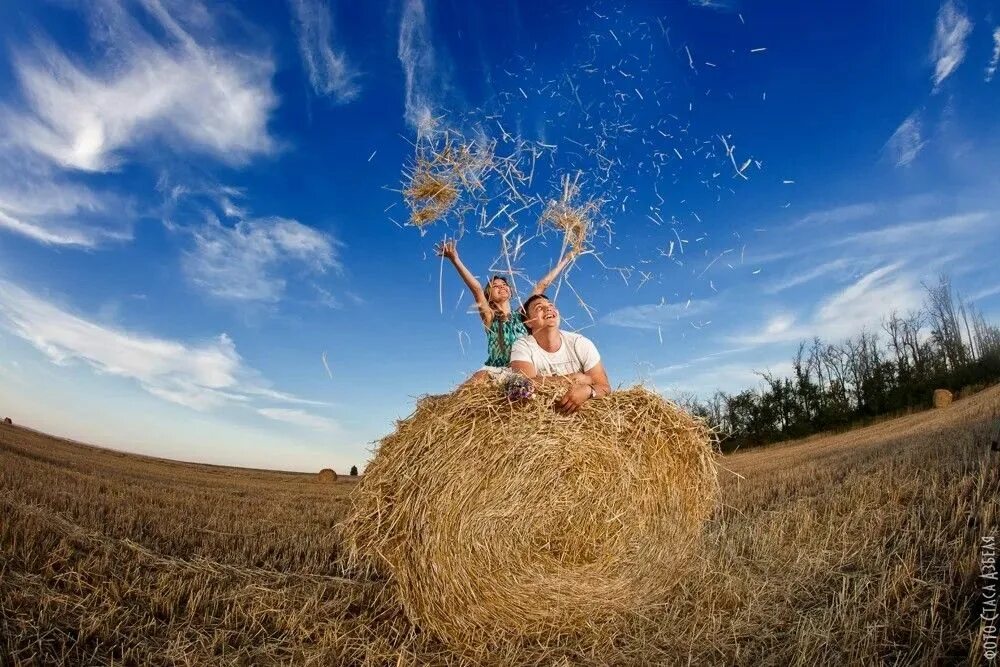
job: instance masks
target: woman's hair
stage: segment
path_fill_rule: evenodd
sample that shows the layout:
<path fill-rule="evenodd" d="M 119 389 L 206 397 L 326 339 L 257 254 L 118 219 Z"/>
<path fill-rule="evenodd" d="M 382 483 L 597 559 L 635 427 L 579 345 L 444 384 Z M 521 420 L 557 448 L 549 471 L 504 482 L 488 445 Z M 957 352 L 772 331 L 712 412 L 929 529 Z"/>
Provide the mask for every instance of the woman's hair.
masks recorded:
<path fill-rule="evenodd" d="M 499 275 L 495 275 L 490 278 L 486 285 L 484 289 L 484 294 L 488 302 L 490 301 L 491 288 L 493 281 L 497 280 L 501 281 L 510 288 L 510 284 L 505 277 Z"/>

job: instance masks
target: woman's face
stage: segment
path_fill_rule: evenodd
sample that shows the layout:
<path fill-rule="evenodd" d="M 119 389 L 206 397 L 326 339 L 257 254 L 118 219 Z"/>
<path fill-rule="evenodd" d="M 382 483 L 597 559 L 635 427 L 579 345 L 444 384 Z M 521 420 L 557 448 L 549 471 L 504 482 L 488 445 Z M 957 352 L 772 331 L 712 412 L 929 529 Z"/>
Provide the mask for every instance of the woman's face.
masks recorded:
<path fill-rule="evenodd" d="M 511 292 L 509 286 L 503 280 L 495 279 L 491 281 L 489 288 L 489 298 L 491 302 L 497 303 L 501 303 L 509 301 L 511 296 Z"/>

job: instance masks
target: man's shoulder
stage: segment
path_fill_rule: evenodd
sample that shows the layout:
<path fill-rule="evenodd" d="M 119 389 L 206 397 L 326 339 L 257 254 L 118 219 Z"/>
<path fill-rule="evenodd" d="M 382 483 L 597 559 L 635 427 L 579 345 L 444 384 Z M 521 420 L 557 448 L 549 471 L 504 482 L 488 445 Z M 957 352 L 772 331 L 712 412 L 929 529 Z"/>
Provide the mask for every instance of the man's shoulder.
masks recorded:
<path fill-rule="evenodd" d="M 531 334 L 526 336 L 522 336 L 516 339 L 511 347 L 512 351 L 519 349 L 525 351 L 531 351 L 533 342 L 537 346 Z"/>
<path fill-rule="evenodd" d="M 563 331 L 562 334 L 564 338 L 572 345 L 582 342 L 593 344 L 591 340 L 585 336 L 579 333 Z"/>

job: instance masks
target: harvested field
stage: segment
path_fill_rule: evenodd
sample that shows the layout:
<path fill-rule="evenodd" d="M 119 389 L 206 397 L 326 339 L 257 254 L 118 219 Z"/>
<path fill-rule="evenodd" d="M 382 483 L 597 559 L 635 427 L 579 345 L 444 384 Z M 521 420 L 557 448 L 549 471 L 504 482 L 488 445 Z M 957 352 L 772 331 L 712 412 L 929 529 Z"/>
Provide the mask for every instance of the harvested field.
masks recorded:
<path fill-rule="evenodd" d="M 63 441 L 13 425 L 0 430 L 0 664 L 269 664 L 454 664 L 455 656 L 412 627 L 374 583 L 359 584 L 343 578 L 335 563 L 340 548 L 333 527 L 344 516 L 355 477 L 317 485 L 315 475 L 223 468 L 150 459 Z M 724 457 L 722 464 L 745 479 L 723 472 L 723 505 L 708 524 L 701 555 L 655 615 L 593 652 L 571 642 L 546 646 L 523 645 L 496 659 L 512 663 L 577 664 L 773 664 L 944 663 L 982 659 L 978 626 L 980 537 L 998 532 L 994 497 L 1000 486 L 1000 455 L 989 448 L 1000 419 L 1000 388 L 994 387 L 941 410 L 924 412 L 839 435 L 814 438 Z"/>

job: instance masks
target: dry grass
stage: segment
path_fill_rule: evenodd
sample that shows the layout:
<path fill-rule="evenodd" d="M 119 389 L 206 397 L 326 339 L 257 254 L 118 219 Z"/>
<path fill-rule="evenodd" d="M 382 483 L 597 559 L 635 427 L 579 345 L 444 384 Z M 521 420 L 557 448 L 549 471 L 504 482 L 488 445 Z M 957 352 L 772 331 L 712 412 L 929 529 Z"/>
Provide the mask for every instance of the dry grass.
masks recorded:
<path fill-rule="evenodd" d="M 413 627 L 379 584 L 344 581 L 335 563 L 341 550 L 332 526 L 344 516 L 350 478 L 322 486 L 310 475 L 216 468 L 141 458 L 69 443 L 16 427 L 0 428 L 0 664 L 455 664 L 458 657 Z M 1000 466 L 984 435 L 998 424 L 1000 388 L 993 388 L 941 410 L 913 415 L 833 437 L 820 437 L 726 457 L 723 464 L 746 478 L 722 474 L 722 506 L 708 523 L 700 556 L 689 563 L 681 583 L 648 618 L 602 644 L 585 649 L 571 636 L 545 646 L 526 644 L 493 657 L 497 662 L 551 664 L 915 664 L 980 662 L 982 654 L 977 628 L 979 536 L 997 533 L 995 494 L 1000 485 Z"/>
<path fill-rule="evenodd" d="M 572 181 L 568 175 L 562 178 L 562 191 L 559 199 L 550 201 L 543 212 L 541 219 L 541 225 L 549 224 L 561 230 L 564 235 L 564 248 L 570 248 L 576 254 L 584 253 L 593 234 L 594 226 L 594 217 L 599 213 L 600 203 L 595 201 L 578 202 L 580 192 L 579 181 L 579 173 Z"/>
<path fill-rule="evenodd" d="M 465 195 L 473 196 L 484 189 L 483 181 L 487 172 L 493 168 L 493 147 L 459 139 L 453 139 L 446 133 L 439 143 L 423 143 L 418 146 L 412 161 L 404 170 L 404 186 L 402 192 L 404 199 L 411 211 L 410 224 L 421 227 L 445 218 Z"/>
<path fill-rule="evenodd" d="M 575 417 L 558 416 L 551 405 L 566 389 L 558 383 L 538 389 L 533 398 L 510 404 L 502 388 L 490 382 L 462 386 L 452 394 L 425 398 L 414 413 L 383 440 L 358 489 L 344 535 L 352 571 L 373 572 L 388 579 L 388 593 L 398 595 L 410 619 L 466 655 L 489 657 L 502 645 L 524 641 L 549 642 L 555 637 L 577 634 L 594 642 L 658 603 L 673 582 L 679 560 L 714 508 L 718 489 L 710 431 L 703 423 L 649 390 L 634 387 L 589 404 Z"/>
<path fill-rule="evenodd" d="M 451 174 L 446 171 L 437 171 L 429 161 L 419 160 L 408 185 L 404 192 L 404 196 L 411 209 L 411 224 L 420 227 L 434 222 L 444 217 L 459 198 L 459 191 Z"/>

